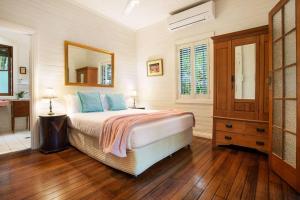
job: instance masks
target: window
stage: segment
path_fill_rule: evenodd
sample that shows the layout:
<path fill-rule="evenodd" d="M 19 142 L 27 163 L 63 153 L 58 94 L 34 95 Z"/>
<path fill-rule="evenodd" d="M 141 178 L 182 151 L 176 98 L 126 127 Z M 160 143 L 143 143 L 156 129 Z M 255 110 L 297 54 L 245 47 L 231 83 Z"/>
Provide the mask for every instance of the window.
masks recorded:
<path fill-rule="evenodd" d="M 13 95 L 12 78 L 12 47 L 4 45 L 0 45 L 0 96 L 11 96 Z"/>
<path fill-rule="evenodd" d="M 200 41 L 200 42 L 184 44 L 177 47 L 178 57 L 178 71 L 179 76 L 178 85 L 178 95 L 179 99 L 185 98 L 194 99 L 205 98 L 209 98 L 209 54 L 208 56 L 209 49 L 208 40 Z"/>

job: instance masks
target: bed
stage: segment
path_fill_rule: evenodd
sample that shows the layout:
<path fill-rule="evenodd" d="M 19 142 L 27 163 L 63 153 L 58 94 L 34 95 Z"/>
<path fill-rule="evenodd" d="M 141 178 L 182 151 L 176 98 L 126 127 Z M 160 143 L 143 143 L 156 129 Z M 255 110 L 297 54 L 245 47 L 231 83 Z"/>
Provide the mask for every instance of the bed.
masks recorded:
<path fill-rule="evenodd" d="M 127 147 L 127 157 L 123 158 L 109 154 L 104 154 L 99 145 L 99 136 L 104 120 L 112 116 L 125 114 L 129 114 L 149 112 L 156 112 L 151 110 L 127 109 L 129 110 L 99 112 L 91 113 L 74 113 L 69 116 L 69 135 L 68 135 L 71 145 L 93 158 L 109 166 L 127 173 L 137 176 L 154 164 L 164 158 L 170 155 L 180 149 L 191 144 L 192 140 L 192 133 L 193 119 L 192 115 L 185 115 L 162 120 L 137 126 L 133 128 L 129 136 Z"/>
<path fill-rule="evenodd" d="M 151 112 L 157 112 L 152 110 L 126 109 L 128 110 L 99 112 L 89 113 L 74 113 L 69 115 L 69 133 L 68 135 L 70 144 L 87 155 L 105 164 L 121 171 L 137 176 L 139 175 L 155 163 L 168 156 L 180 149 L 191 144 L 192 137 L 193 115 L 188 115 L 178 116 L 136 126 L 130 132 L 127 145 L 127 156 L 124 158 L 109 154 L 104 153 L 99 146 L 99 136 L 100 136 L 103 123 L 109 117 L 118 115 Z"/>

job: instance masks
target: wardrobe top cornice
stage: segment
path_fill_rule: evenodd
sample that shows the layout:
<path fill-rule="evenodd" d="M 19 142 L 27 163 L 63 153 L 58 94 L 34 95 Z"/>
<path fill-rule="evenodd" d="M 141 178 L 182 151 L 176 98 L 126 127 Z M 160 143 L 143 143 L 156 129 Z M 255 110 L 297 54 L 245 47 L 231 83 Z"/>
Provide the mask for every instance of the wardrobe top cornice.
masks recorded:
<path fill-rule="evenodd" d="M 212 40 L 214 40 L 214 42 L 226 41 L 230 40 L 237 39 L 247 36 L 247 37 L 264 34 L 268 34 L 269 27 L 267 26 L 269 25 L 265 25 L 263 26 L 257 27 L 240 31 L 225 34 L 212 37 Z"/>

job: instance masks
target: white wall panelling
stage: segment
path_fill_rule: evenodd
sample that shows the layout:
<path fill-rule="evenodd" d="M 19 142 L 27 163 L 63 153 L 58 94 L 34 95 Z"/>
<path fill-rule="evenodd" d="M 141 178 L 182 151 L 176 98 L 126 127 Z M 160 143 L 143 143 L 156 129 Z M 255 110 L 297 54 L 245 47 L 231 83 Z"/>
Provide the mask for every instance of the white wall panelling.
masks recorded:
<path fill-rule="evenodd" d="M 211 137 L 212 121 L 212 105 L 208 103 L 204 104 L 176 104 L 176 71 L 175 42 L 209 32 L 215 32 L 216 35 L 245 29 L 267 24 L 269 11 L 279 0 L 254 0 L 250 1 L 240 0 L 216 0 L 216 20 L 205 24 L 199 24 L 173 32 L 168 31 L 166 20 L 140 30 L 136 32 L 106 18 L 94 14 L 86 10 L 71 4 L 67 1 L 57 0 L 0 0 L 0 18 L 9 21 L 31 28 L 37 32 L 33 37 L 37 57 L 35 61 L 37 65 L 35 74 L 37 88 L 33 95 L 34 100 L 40 102 L 45 88 L 53 87 L 61 98 L 54 104 L 54 111 L 62 110 L 58 103 L 62 101 L 63 94 L 81 91 L 126 92 L 132 89 L 138 89 L 138 95 L 139 104 L 159 109 L 177 108 L 195 112 L 197 122 L 195 130 L 196 135 Z M 115 66 L 116 76 L 114 89 L 106 89 L 64 86 L 64 40 L 73 41 L 115 52 Z M 146 66 L 146 61 L 154 58 L 164 58 L 164 75 L 159 77 L 147 77 Z M 38 111 L 43 113 L 48 107 L 47 103 L 36 104 Z M 27 28 L 22 27 L 18 30 Z"/>
<path fill-rule="evenodd" d="M 204 33 L 213 32 L 217 35 L 255 27 L 268 24 L 268 13 L 279 0 L 254 0 L 250 1 L 240 0 L 216 0 L 216 20 L 203 24 L 197 24 L 174 32 L 168 31 L 166 20 L 145 28 L 141 29 L 137 32 L 137 58 L 139 103 L 154 108 L 161 109 L 176 108 L 194 112 L 196 119 L 196 126 L 194 130 L 195 135 L 210 137 L 212 136 L 212 121 L 213 109 L 212 104 L 207 103 L 193 104 L 182 104 L 176 103 L 176 52 L 175 48 L 178 41 L 186 40 L 186 38 L 191 38 L 196 37 Z M 164 58 L 164 76 L 158 77 L 147 77 L 146 68 L 146 61 L 155 58 Z"/>
<path fill-rule="evenodd" d="M 46 112 L 48 108 L 48 103 L 40 100 L 44 93 L 44 89 L 48 87 L 53 87 L 60 98 L 54 103 L 54 111 L 60 112 L 65 109 L 59 105 L 63 100 L 63 95 L 80 91 L 125 92 L 136 88 L 136 33 L 128 28 L 105 18 L 100 17 L 74 5 L 66 1 L 58 0 L 0 0 L 0 20 L 9 27 L 11 26 L 7 21 L 22 25 L 21 28 L 28 27 L 37 32 L 36 39 L 38 44 L 36 48 L 38 58 L 35 77 L 37 88 L 33 97 L 37 102 L 38 113 Z M 115 66 L 116 70 L 115 88 L 111 89 L 106 89 L 68 86 L 64 86 L 64 40 L 69 40 L 104 49 L 106 49 L 115 53 Z"/>

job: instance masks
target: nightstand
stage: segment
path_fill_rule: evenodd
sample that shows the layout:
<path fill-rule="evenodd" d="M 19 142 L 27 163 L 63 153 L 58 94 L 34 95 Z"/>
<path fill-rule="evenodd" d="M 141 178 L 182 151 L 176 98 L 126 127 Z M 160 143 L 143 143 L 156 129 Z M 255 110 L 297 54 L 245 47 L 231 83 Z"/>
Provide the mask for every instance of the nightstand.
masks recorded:
<path fill-rule="evenodd" d="M 49 153 L 61 151 L 67 148 L 68 148 L 69 141 L 68 143 L 67 126 L 67 115 L 63 114 L 59 114 L 55 115 L 40 115 L 39 117 L 40 139 L 40 151 L 44 153 Z"/>
<path fill-rule="evenodd" d="M 145 110 L 147 108 L 143 107 L 128 107 L 131 109 L 140 109 Z"/>

